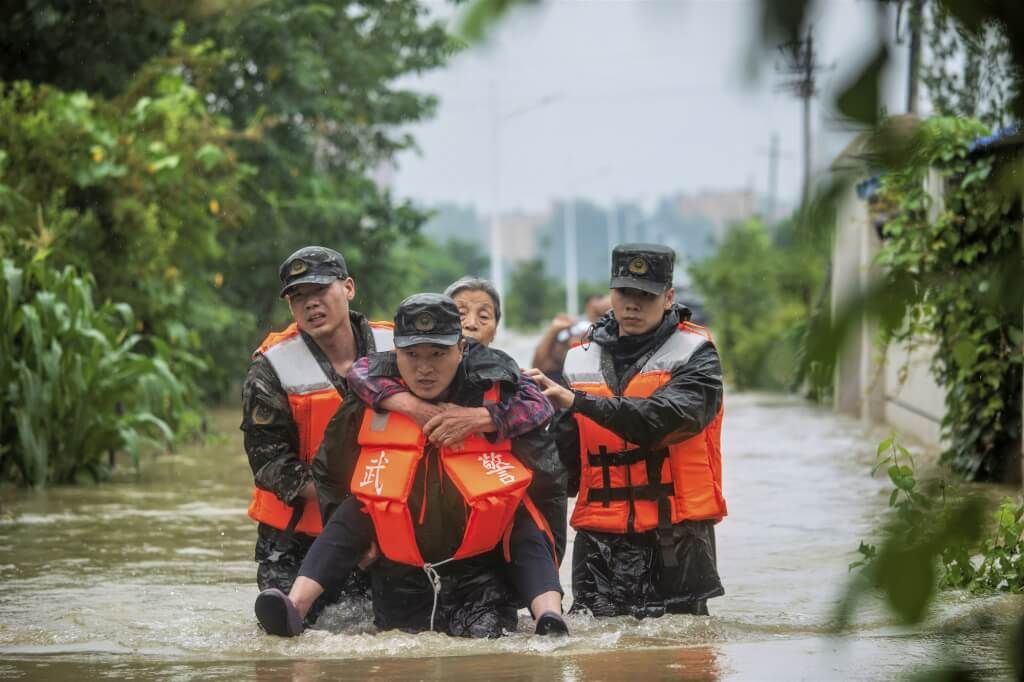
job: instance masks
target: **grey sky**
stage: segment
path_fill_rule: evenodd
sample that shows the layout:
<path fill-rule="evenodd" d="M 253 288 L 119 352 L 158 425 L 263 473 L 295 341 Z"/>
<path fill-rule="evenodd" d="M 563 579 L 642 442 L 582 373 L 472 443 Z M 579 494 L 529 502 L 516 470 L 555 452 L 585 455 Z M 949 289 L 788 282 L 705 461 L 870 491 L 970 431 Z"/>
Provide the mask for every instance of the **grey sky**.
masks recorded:
<path fill-rule="evenodd" d="M 495 84 L 499 112 L 529 110 L 500 122 L 500 202 L 503 209 L 544 209 L 553 198 L 573 193 L 606 204 L 615 199 L 638 199 L 646 203 L 671 192 L 752 187 L 760 193 L 766 192 L 768 169 L 766 152 L 772 132 L 778 132 L 786 156 L 780 163 L 779 192 L 782 200 L 795 200 L 800 188 L 800 106 L 796 99 L 775 90 L 774 54 L 764 62 L 759 82 L 746 81 L 744 71 L 758 3 L 751 0 L 549 0 L 538 10 L 519 10 L 501 24 L 489 43 L 458 55 L 447 69 L 415 79 L 414 87 L 439 94 L 441 101 L 436 119 L 413 129 L 422 152 L 402 155 L 394 183 L 399 194 L 428 204 L 446 200 L 474 204 L 487 213 L 491 205 L 490 87 Z M 859 0 L 823 0 L 815 31 L 821 62 L 837 66 L 822 78 L 825 94 L 814 103 L 815 161 L 824 167 L 846 142 L 850 133 L 828 131 L 834 116 L 822 110 L 829 91 L 858 67 L 877 29 L 873 3 Z M 893 66 L 888 110 L 902 110 L 903 47 Z M 558 98 L 537 108 L 530 107 L 551 94 Z"/>

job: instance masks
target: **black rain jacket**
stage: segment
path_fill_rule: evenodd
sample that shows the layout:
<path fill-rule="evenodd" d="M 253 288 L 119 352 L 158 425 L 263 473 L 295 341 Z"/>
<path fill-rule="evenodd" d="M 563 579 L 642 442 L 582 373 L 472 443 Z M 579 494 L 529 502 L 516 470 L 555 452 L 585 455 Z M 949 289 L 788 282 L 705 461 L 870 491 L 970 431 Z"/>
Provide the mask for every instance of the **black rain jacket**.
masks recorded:
<path fill-rule="evenodd" d="M 647 398 L 621 397 L 626 386 L 658 348 L 675 332 L 679 323 L 689 319 L 690 310 L 678 304 L 666 313 L 659 327 L 644 336 L 621 337 L 612 311 L 596 323 L 587 342 L 599 344 L 603 350 L 601 370 L 605 381 L 615 395 L 607 398 L 577 393 L 571 408 L 556 415 L 552 428 L 556 434 L 560 456 L 569 472 L 568 496 L 578 495 L 580 475 L 579 432 L 573 413 L 581 414 L 638 446 L 654 448 L 688 439 L 705 429 L 716 417 L 723 400 L 722 369 L 717 351 L 711 342 L 700 346 L 686 363 L 674 370 L 669 381 Z M 664 613 L 706 613 L 705 599 L 725 594 L 717 572 L 714 530 L 712 521 L 684 521 L 671 529 L 678 568 L 663 567 L 657 532 L 618 534 L 577 531 L 573 555 L 573 611 L 588 610 L 597 616 L 632 615 L 637 617 L 658 616 Z"/>

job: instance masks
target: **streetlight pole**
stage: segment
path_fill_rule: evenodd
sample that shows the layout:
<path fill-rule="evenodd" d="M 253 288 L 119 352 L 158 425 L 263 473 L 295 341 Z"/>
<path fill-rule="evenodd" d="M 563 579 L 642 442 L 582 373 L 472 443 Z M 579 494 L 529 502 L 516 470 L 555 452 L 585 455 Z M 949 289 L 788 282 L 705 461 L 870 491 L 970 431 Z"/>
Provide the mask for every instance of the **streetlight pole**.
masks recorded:
<path fill-rule="evenodd" d="M 607 241 L 609 260 L 609 268 L 610 262 L 611 254 L 615 246 L 622 241 L 620 238 L 620 225 L 619 206 L 617 201 L 613 201 L 609 214 L 609 219 L 607 229 Z"/>
<path fill-rule="evenodd" d="M 606 175 L 613 169 L 609 166 L 604 166 L 582 177 L 573 177 L 571 173 L 572 167 L 572 161 L 571 156 L 568 164 L 570 171 L 568 198 L 563 207 L 563 227 L 565 250 L 565 277 L 566 303 L 565 310 L 571 316 L 575 317 L 579 315 L 577 234 L 576 225 L 576 188 L 579 183 Z"/>
<path fill-rule="evenodd" d="M 503 282 L 500 204 L 500 151 L 498 127 L 498 102 L 497 81 L 492 79 L 489 86 L 489 113 L 491 121 L 490 132 L 491 160 L 491 189 L 490 252 L 491 280 L 501 300 L 504 300 L 504 289 Z"/>
<path fill-rule="evenodd" d="M 578 314 L 578 268 L 576 222 L 575 197 L 570 196 L 565 204 L 563 221 L 565 248 L 566 289 L 566 313 L 575 318 Z"/>
<path fill-rule="evenodd" d="M 502 114 L 499 109 L 499 93 L 497 79 L 491 79 L 489 86 L 488 108 L 489 126 L 491 201 L 490 232 L 490 268 L 491 280 L 500 298 L 504 300 L 505 290 L 504 285 L 500 182 L 501 160 L 500 127 L 502 123 L 549 104 L 565 95 L 559 92 L 547 94 L 524 107 Z M 499 323 L 499 331 L 504 330 L 504 317 Z"/>

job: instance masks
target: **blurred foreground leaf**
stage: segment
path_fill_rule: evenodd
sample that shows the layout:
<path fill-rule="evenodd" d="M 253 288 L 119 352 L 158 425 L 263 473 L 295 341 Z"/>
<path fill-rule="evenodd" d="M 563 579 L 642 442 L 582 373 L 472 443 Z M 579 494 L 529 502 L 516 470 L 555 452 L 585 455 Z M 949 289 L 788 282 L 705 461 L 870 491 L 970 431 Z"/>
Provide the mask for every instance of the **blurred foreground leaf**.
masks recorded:
<path fill-rule="evenodd" d="M 464 14 L 458 31 L 467 41 L 476 42 L 483 40 L 499 21 L 512 9 L 519 6 L 536 6 L 540 0 L 474 0 Z"/>
<path fill-rule="evenodd" d="M 836 101 L 839 111 L 848 118 L 859 123 L 873 125 L 878 121 L 881 109 L 880 96 L 881 79 L 885 68 L 888 62 L 888 49 L 883 43 L 876 50 L 873 56 L 855 77 L 843 88 Z"/>
<path fill-rule="evenodd" d="M 864 570 L 852 576 L 835 613 L 835 620 L 838 630 L 850 628 L 857 607 L 868 594 L 878 594 L 902 623 L 910 625 L 922 622 L 938 588 L 937 569 L 943 553 L 952 547 L 975 545 L 981 536 L 987 501 L 979 496 L 969 496 L 944 506 L 927 504 L 913 519 L 912 525 L 907 525 L 907 516 L 896 511 L 889 518 L 882 532 L 882 540 L 876 551 L 875 560 L 866 563 Z"/>

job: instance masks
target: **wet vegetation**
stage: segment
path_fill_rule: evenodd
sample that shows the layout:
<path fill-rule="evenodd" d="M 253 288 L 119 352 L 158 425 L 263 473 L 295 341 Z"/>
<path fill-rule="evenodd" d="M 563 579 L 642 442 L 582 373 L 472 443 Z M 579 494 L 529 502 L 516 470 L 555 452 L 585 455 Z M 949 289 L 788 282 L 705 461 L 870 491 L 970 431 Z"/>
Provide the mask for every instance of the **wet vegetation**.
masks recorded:
<path fill-rule="evenodd" d="M 396 86 L 397 77 L 441 65 L 453 49 L 453 41 L 415 0 L 347 6 L 286 0 L 215 3 L 202 1 L 81 3 L 51 0 L 7 4 L 0 34 L 0 252 L 7 273 L 22 272 L 23 287 L 5 283 L 9 320 L 1 329 L 0 417 L 0 478 L 31 485 L 75 480 L 85 470 L 100 478 L 110 451 L 138 452 L 143 435 L 180 440 L 195 433 L 204 404 L 232 396 L 252 348 L 271 325 L 280 323 L 275 274 L 282 255 L 308 243 L 343 243 L 351 271 L 374 273 L 360 279 L 360 299 L 371 314 L 390 310 L 408 288 L 432 274 L 419 272 L 409 254 L 424 213 L 393 198 L 372 177 L 413 140 L 401 128 L 430 114 L 434 99 Z M 84 380 L 65 376 L 80 361 Z M 106 343 L 109 358 L 91 360 Z"/>
<path fill-rule="evenodd" d="M 820 306 L 827 289 L 826 273 L 829 245 L 825 239 L 806 238 L 797 232 L 797 225 L 792 219 L 770 227 L 755 219 L 729 228 L 715 254 L 710 258 L 690 268 L 696 287 L 703 292 L 716 341 L 731 383 L 738 389 L 803 390 L 808 369 L 802 360 L 804 336 L 808 321 Z M 825 395 L 832 383 L 827 379 L 809 389 L 817 395 Z"/>
<path fill-rule="evenodd" d="M 352 272 L 374 272 L 360 279 L 360 297 L 371 314 L 386 311 L 417 282 L 436 289 L 481 257 L 463 244 L 430 246 L 417 235 L 424 212 L 391 196 L 372 176 L 413 143 L 402 127 L 431 115 L 434 99 L 395 85 L 402 76 L 441 66 L 459 44 L 413 0 L 345 5 L 279 0 L 80 3 L 46 0 L 10 4 L 0 37 L 0 480 L 31 486 L 105 479 L 113 453 L 168 447 L 199 432 L 203 404 L 229 396 L 256 339 L 280 315 L 273 274 L 281 255 L 307 242 L 343 242 Z M 947 393 L 948 462 L 969 478 L 1001 478 L 1020 454 L 1023 289 L 1020 142 L 979 153 L 970 148 L 976 139 L 1024 116 L 1024 6 L 1015 1 L 929 0 L 878 2 L 880 20 L 897 4 L 931 49 L 919 76 L 941 116 L 908 132 L 877 106 L 889 48 L 881 43 L 835 101 L 836 109 L 869 135 L 870 164 L 880 174 L 884 277 L 866 294 L 833 313 L 823 308 L 832 213 L 844 179 L 823 185 L 791 219 L 777 226 L 753 222 L 732 227 L 714 256 L 693 271 L 705 292 L 727 368 L 740 388 L 807 388 L 827 396 L 831 364 L 848 328 L 867 315 L 882 320 L 883 341 L 927 339 L 940 345 L 932 371 Z M 900 622 L 923 629 L 942 588 L 974 593 L 1024 592 L 1024 506 L 1018 498 L 997 502 L 946 479 L 921 480 L 907 449 L 892 437 L 879 446 L 879 462 L 893 486 L 884 525 L 862 543 L 836 621 L 840 633 L 853 625 L 861 602 L 878 595 Z M 806 35 L 811 0 L 763 0 L 751 64 Z M 523 298 L 509 301 L 509 318 L 536 325 L 548 319 L 562 295 L 532 261 L 511 278 Z M 503 13 L 538 0 L 477 0 L 468 4 L 463 29 L 469 39 L 482 38 Z M 929 170 L 937 171 L 947 191 L 942 211 L 930 204 L 922 183 Z M 1024 617 L 1005 646 L 1024 680 Z M 924 675 L 968 679 L 973 671 L 955 662 Z M 431 270 L 417 259 L 434 248 Z"/>

